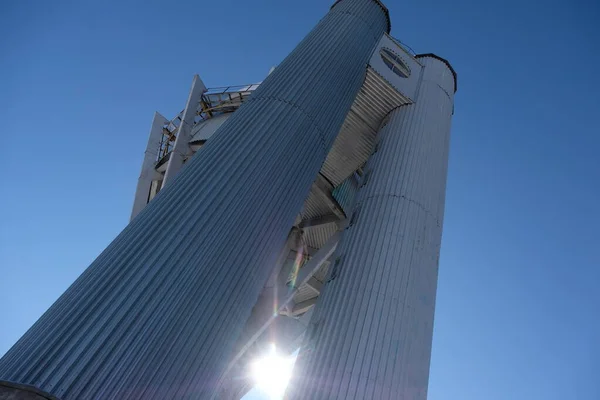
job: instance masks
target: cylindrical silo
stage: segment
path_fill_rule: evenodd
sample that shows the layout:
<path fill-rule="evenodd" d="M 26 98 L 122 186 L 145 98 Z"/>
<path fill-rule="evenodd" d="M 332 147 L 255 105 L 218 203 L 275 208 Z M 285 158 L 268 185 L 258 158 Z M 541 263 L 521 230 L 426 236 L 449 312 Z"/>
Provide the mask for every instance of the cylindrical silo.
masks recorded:
<path fill-rule="evenodd" d="M 418 57 L 424 68 L 416 103 L 393 110 L 380 128 L 375 149 L 366 165 L 361 186 L 350 222 L 336 254 L 330 277 L 308 328 L 288 392 L 290 399 L 425 399 L 427 392 L 439 255 L 442 231 L 450 130 L 455 84 L 454 74 L 447 62 L 433 55 Z"/>
<path fill-rule="evenodd" d="M 232 345 L 243 327 L 331 145 L 365 77 L 367 62 L 378 40 L 390 28 L 386 9 L 377 0 L 343 0 L 338 2 L 310 33 L 261 85 L 248 101 L 223 125 L 166 189 L 160 192 L 0 361 L 0 380 L 29 385 L 62 399 L 132 399 L 209 398 L 216 380 L 227 364 Z"/>

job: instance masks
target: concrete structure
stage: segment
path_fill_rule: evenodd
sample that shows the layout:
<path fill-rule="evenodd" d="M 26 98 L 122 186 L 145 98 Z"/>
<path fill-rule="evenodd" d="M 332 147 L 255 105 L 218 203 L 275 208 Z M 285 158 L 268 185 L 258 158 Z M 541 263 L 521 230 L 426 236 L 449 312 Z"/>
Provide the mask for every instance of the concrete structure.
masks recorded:
<path fill-rule="evenodd" d="M 152 189 L 153 183 L 158 179 L 159 175 L 155 168 L 156 161 L 158 158 L 158 154 L 163 136 L 163 127 L 167 125 L 168 120 L 157 111 L 154 116 L 144 157 L 141 171 L 136 190 L 131 217 L 132 220 L 147 204 L 151 198 L 150 194 Z"/>
<path fill-rule="evenodd" d="M 252 385 L 247 365 L 273 342 L 281 352 L 292 353 L 304 342 L 303 356 L 289 392 L 290 398 L 397 398 L 398 393 L 421 400 L 426 393 L 444 197 L 449 131 L 456 77 L 448 62 L 433 55 L 414 56 L 389 35 L 390 24 L 387 9 L 377 0 L 340 0 L 280 65 L 260 84 L 208 90 L 196 75 L 183 111 L 171 120 L 155 114 L 136 192 L 131 223 L 0 361 L 0 395 L 18 398 L 103 399 L 240 398 Z"/>
<path fill-rule="evenodd" d="M 192 155 L 188 144 L 191 139 L 191 131 L 194 124 L 197 113 L 197 105 L 199 104 L 201 97 L 207 90 L 203 83 L 200 79 L 198 75 L 195 75 L 186 105 L 180 119 L 180 124 L 178 128 L 173 147 L 170 154 L 167 164 L 163 181 L 163 186 L 167 185 L 180 171 L 185 161 Z"/>

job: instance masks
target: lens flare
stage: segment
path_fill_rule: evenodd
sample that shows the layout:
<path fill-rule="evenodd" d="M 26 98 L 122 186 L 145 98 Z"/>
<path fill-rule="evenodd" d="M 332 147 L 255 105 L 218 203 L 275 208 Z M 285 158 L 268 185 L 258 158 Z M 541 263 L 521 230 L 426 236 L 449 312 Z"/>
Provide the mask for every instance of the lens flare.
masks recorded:
<path fill-rule="evenodd" d="M 296 255 L 290 276 L 290 278 L 288 279 L 290 287 L 295 287 L 298 274 L 299 270 L 302 265 L 304 261 L 304 253 L 303 248 L 299 248 Z"/>
<path fill-rule="evenodd" d="M 278 400 L 282 398 L 291 376 L 295 358 L 290 356 L 284 356 L 277 354 L 275 345 L 271 344 L 270 350 L 268 354 L 252 363 L 251 368 L 252 375 L 256 383 L 256 388 L 273 400 Z"/>

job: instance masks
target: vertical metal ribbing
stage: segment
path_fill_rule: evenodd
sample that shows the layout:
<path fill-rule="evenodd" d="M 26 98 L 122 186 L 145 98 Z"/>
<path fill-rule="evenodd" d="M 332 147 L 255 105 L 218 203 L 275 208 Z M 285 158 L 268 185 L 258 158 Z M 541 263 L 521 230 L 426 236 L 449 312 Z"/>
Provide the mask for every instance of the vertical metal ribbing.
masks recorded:
<path fill-rule="evenodd" d="M 0 379 L 32 385 L 62 399 L 136 399 L 209 398 L 218 377 L 227 365 L 230 350 L 244 325 L 286 238 L 287 234 L 364 79 L 368 59 L 380 37 L 388 27 L 386 15 L 379 3 L 372 0 L 342 0 L 326 16 L 266 80 L 247 102 L 223 125 L 166 189 L 160 192 L 0 361 Z"/>
<path fill-rule="evenodd" d="M 376 149 L 368 161 L 352 216 L 337 253 L 330 277 L 309 326 L 288 391 L 289 399 L 425 399 L 427 391 L 439 253 L 441 240 L 451 116 L 453 108 L 453 77 L 446 64 L 437 59 L 427 58 L 422 60 L 425 66 L 419 95 L 415 104 L 399 108 L 392 112 L 378 135 Z"/>

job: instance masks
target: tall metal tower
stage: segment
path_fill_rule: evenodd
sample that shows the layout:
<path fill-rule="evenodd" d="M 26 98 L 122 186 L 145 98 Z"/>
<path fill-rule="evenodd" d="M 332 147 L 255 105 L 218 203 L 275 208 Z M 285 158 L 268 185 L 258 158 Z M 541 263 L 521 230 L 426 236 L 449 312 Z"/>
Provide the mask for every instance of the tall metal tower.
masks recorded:
<path fill-rule="evenodd" d="M 390 23 L 387 8 L 377 0 L 339 0 L 298 46 L 259 84 L 210 89 L 195 75 L 184 110 L 171 120 L 155 113 L 135 197 L 131 223 L 11 349 L 0 360 L 0 399 L 238 399 L 254 384 L 247 369 L 273 342 L 283 354 L 301 350 L 288 392 L 288 398 L 327 399 L 337 398 L 426 399 L 439 254 L 441 240 L 450 127 L 457 76 L 447 61 L 433 54 L 414 55 L 389 35 Z"/>

